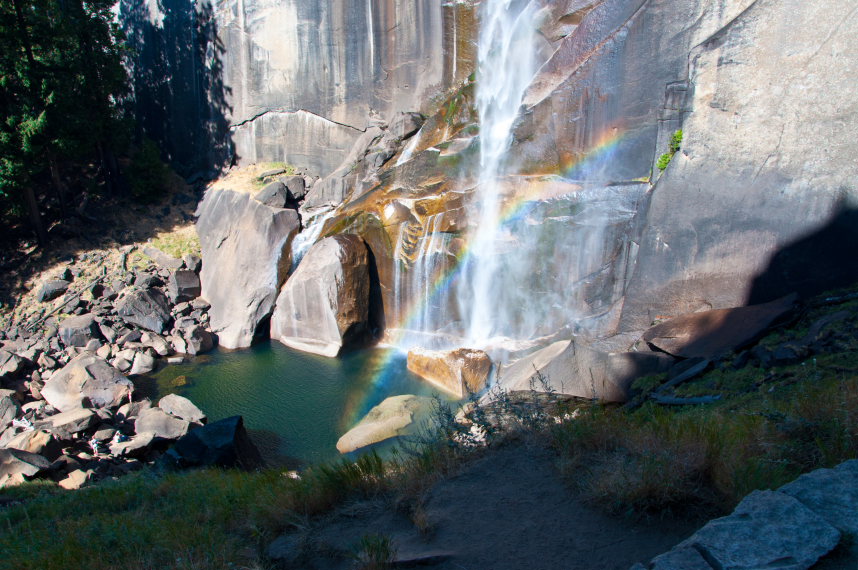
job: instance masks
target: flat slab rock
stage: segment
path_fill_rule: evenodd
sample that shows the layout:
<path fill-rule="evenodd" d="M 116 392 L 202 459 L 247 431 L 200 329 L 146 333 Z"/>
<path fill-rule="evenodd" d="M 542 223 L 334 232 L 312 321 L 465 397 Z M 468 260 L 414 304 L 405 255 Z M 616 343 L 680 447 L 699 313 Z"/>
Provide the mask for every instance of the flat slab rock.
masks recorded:
<path fill-rule="evenodd" d="M 818 559 L 832 550 L 840 541 L 841 533 L 820 516 L 792 497 L 776 491 L 755 491 L 744 498 L 731 515 L 711 521 L 689 538 L 678 545 L 675 550 L 691 548 L 698 551 L 713 567 L 726 570 L 747 570 L 763 568 L 804 569 L 811 567 Z"/>
<path fill-rule="evenodd" d="M 746 345 L 757 339 L 772 325 L 792 312 L 797 298 L 794 294 L 766 304 L 734 308 L 713 310 L 682 315 L 648 329 L 643 335 L 642 339 L 655 348 L 676 356 L 687 358 L 711 358 Z"/>
<path fill-rule="evenodd" d="M 408 395 L 401 395 L 387 398 L 378 405 L 372 408 L 360 422 L 341 437 L 336 444 L 337 450 L 344 454 L 355 450 L 402 434 L 404 430 L 414 422 L 415 415 L 422 410 L 428 409 L 432 402 L 431 398 Z"/>

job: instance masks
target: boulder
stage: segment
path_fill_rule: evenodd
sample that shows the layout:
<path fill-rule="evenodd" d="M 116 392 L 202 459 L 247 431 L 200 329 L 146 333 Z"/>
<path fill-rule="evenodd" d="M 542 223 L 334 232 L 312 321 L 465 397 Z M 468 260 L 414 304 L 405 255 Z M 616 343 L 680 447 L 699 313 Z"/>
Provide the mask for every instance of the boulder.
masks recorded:
<path fill-rule="evenodd" d="M 361 342 L 369 332 L 370 274 L 368 249 L 359 236 L 341 234 L 321 240 L 312 246 L 298 267 L 280 291 L 271 320 L 271 337 L 292 348 L 331 357 L 338 355 L 343 348 Z"/>
<path fill-rule="evenodd" d="M 171 415 L 189 422 L 196 423 L 204 423 L 206 418 L 205 414 L 194 404 L 187 398 L 174 394 L 170 394 L 161 398 L 158 404 L 159 408 Z"/>
<path fill-rule="evenodd" d="M 858 460 L 849 460 L 832 469 L 818 469 L 803 475 L 794 481 L 777 490 L 796 499 L 840 531 L 854 536 L 858 534 L 858 473 Z"/>
<path fill-rule="evenodd" d="M 51 434 L 43 430 L 30 430 L 19 433 L 6 443 L 5 447 L 11 449 L 16 449 L 43 456 L 48 460 L 52 460 L 57 458 L 61 452 L 62 444 Z"/>
<path fill-rule="evenodd" d="M 44 421 L 37 423 L 37 427 L 41 429 L 45 429 L 56 435 L 59 439 L 72 439 L 74 434 L 81 432 L 95 425 L 99 420 L 98 416 L 90 409 L 78 408 L 47 417 Z"/>
<path fill-rule="evenodd" d="M 583 398 L 597 399 L 606 402 L 624 402 L 629 399 L 631 384 L 636 378 L 650 374 L 665 372 L 673 365 L 674 359 L 667 355 L 647 352 L 604 352 L 575 341 L 559 341 L 502 367 L 497 382 L 500 387 L 508 391 L 532 390 L 546 391 Z"/>
<path fill-rule="evenodd" d="M 198 274 L 201 268 L 202 261 L 200 257 L 194 254 L 187 254 L 183 256 L 183 261 L 187 269 Z"/>
<path fill-rule="evenodd" d="M 196 325 L 185 331 L 184 337 L 185 343 L 184 354 L 195 355 L 204 353 L 213 349 L 215 344 L 215 338 L 213 334 L 200 325 Z"/>
<path fill-rule="evenodd" d="M 36 476 L 49 469 L 51 464 L 48 460 L 40 455 L 16 449 L 0 449 L 0 490 L 4 487 L 16 485 Z"/>
<path fill-rule="evenodd" d="M 492 363 L 489 357 L 484 351 L 464 348 L 442 351 L 432 351 L 424 349 L 416 348 L 408 351 L 407 362 L 407 368 L 422 378 L 460 399 L 472 394 L 479 393 L 486 387 Z"/>
<path fill-rule="evenodd" d="M 59 337 L 64 346 L 85 347 L 90 341 L 99 337 L 99 329 L 93 314 L 84 314 L 82 315 L 69 317 L 63 320 L 59 326 Z"/>
<path fill-rule="evenodd" d="M 159 408 L 147 408 L 139 413 L 135 421 L 135 433 L 139 435 L 145 432 L 152 433 L 155 438 L 174 440 L 183 436 L 188 432 L 189 422 L 171 415 Z"/>
<path fill-rule="evenodd" d="M 167 356 L 171 354 L 171 349 L 170 344 L 163 336 L 154 333 L 148 332 L 142 335 L 140 341 L 143 344 L 151 348 L 160 356 Z"/>
<path fill-rule="evenodd" d="M 18 404 L 14 401 L 12 397 L 4 394 L 0 399 L 0 429 L 4 428 L 15 419 L 20 411 Z"/>
<path fill-rule="evenodd" d="M 183 261 L 175 258 L 165 253 L 159 249 L 150 245 L 148 245 L 143 247 L 143 253 L 149 257 L 160 267 L 171 270 L 177 270 L 183 268 Z"/>
<path fill-rule="evenodd" d="M 773 491 L 754 491 L 742 500 L 731 515 L 713 520 L 677 546 L 677 549 L 692 548 L 700 552 L 713 567 L 739 570 L 763 568 L 791 568 L 796 570 L 810 567 L 821 557 L 833 549 L 840 542 L 841 533 L 820 516 L 807 508 L 794 498 L 785 494 Z"/>
<path fill-rule="evenodd" d="M 188 270 L 177 270 L 170 275 L 167 284 L 167 293 L 171 302 L 175 304 L 180 302 L 189 301 L 199 296 L 201 292 L 200 278 L 194 271 Z"/>
<path fill-rule="evenodd" d="M 288 202 L 287 189 L 286 185 L 280 181 L 276 181 L 268 184 L 253 196 L 255 200 L 267 206 L 274 208 L 285 208 Z"/>
<path fill-rule="evenodd" d="M 71 283 L 68 280 L 54 280 L 44 283 L 37 294 L 37 298 L 39 302 L 45 302 L 53 300 L 59 297 L 67 291 Z"/>
<path fill-rule="evenodd" d="M 290 202 L 296 202 L 304 199 L 307 191 L 304 176 L 294 175 L 281 178 L 281 182 L 285 185 L 287 192 L 287 200 Z"/>
<path fill-rule="evenodd" d="M 122 292 L 115 305 L 117 314 L 127 323 L 136 325 L 140 327 L 160 334 L 164 331 L 171 318 L 167 297 L 158 289 L 148 289 L 128 288 Z"/>
<path fill-rule="evenodd" d="M 154 441 L 155 435 L 153 432 L 142 432 L 127 440 L 110 444 L 109 450 L 112 455 L 119 457 L 138 457 L 145 456 L 151 448 Z"/>
<path fill-rule="evenodd" d="M 217 334 L 220 345 L 230 349 L 250 346 L 259 325 L 270 313 L 279 290 L 288 273 L 291 262 L 290 248 L 292 239 L 300 230 L 300 221 L 296 211 L 289 209 L 275 209 L 259 203 L 248 195 L 224 190 L 208 190 L 199 208 L 196 228 L 200 238 L 203 261 L 201 273 L 202 295 L 211 305 L 209 314 L 212 330 Z"/>
<path fill-rule="evenodd" d="M 156 365 L 156 359 L 145 351 L 140 351 L 135 354 L 129 374 L 132 375 L 138 375 L 147 374 L 153 371 Z"/>
<path fill-rule="evenodd" d="M 401 395 L 387 398 L 377 406 L 373 407 L 365 417 L 339 439 L 336 445 L 338 452 L 347 453 L 384 440 L 404 434 L 406 429 L 414 423 L 416 414 L 429 408 L 433 400 L 430 398 L 411 395 Z"/>
<path fill-rule="evenodd" d="M 250 470 L 263 466 L 262 458 L 246 432 L 241 416 L 233 416 L 193 430 L 179 440 L 166 452 L 164 459 L 167 465 L 177 468 L 218 466 L 223 467 L 235 467 Z"/>
<path fill-rule="evenodd" d="M 71 472 L 63 479 L 58 482 L 58 485 L 62 488 L 68 490 L 75 490 L 81 488 L 90 478 L 93 472 L 89 470 L 78 469 Z"/>
<path fill-rule="evenodd" d="M 0 377 L 6 376 L 9 377 L 14 376 L 26 368 L 27 364 L 26 360 L 13 352 L 6 350 L 0 349 Z"/>
<path fill-rule="evenodd" d="M 388 129 L 391 134 L 398 139 L 405 139 L 410 137 L 420 129 L 424 122 L 424 117 L 420 113 L 412 112 L 400 112 L 395 115 L 390 124 Z"/>
<path fill-rule="evenodd" d="M 648 329 L 643 335 L 643 340 L 656 349 L 684 358 L 710 358 L 745 347 L 761 337 L 772 325 L 790 315 L 794 310 L 797 297 L 792 295 L 770 303 L 736 308 L 713 310 L 681 315 Z"/>
<path fill-rule="evenodd" d="M 686 547 L 671 550 L 653 559 L 649 567 L 640 565 L 641 570 L 682 570 L 712 570 L 712 566 L 710 566 L 699 552 L 695 549 Z"/>
<path fill-rule="evenodd" d="M 124 399 L 129 398 L 133 391 L 133 384 L 116 369 L 97 356 L 89 353 L 83 353 L 72 360 L 48 379 L 40 393 L 50 405 L 61 411 L 69 411 L 86 405 L 98 408 L 119 406 Z"/>

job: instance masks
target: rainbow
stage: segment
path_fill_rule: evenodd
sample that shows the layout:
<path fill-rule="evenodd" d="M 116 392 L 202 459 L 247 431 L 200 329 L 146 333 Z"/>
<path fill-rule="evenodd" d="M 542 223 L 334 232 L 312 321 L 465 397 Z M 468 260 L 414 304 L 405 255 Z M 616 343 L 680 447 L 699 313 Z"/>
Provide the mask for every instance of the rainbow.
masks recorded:
<path fill-rule="evenodd" d="M 401 373 L 403 366 L 402 362 L 408 347 L 403 345 L 403 336 L 419 316 L 426 304 L 448 294 L 454 282 L 474 255 L 471 244 L 466 244 L 457 254 L 453 263 L 433 281 L 426 298 L 412 299 L 404 312 L 394 335 L 386 341 L 394 348 L 383 351 L 378 359 L 370 359 L 360 377 L 373 378 L 366 390 L 347 405 L 344 421 L 352 424 L 378 402 L 393 374 Z M 623 130 L 615 127 L 607 129 L 596 141 L 589 151 L 576 160 L 564 164 L 558 175 L 533 177 L 524 187 L 524 191 L 515 193 L 510 199 L 506 200 L 498 215 L 498 228 L 524 218 L 533 207 L 541 202 L 566 195 L 582 187 L 572 182 L 596 166 L 610 160 L 625 135 Z"/>

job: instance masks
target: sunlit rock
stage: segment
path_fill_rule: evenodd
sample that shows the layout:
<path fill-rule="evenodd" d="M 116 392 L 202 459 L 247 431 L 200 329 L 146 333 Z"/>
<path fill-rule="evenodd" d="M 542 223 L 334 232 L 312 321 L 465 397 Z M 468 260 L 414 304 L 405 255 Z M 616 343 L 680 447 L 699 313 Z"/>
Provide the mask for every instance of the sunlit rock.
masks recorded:
<path fill-rule="evenodd" d="M 133 385 L 121 372 L 94 354 L 84 353 L 75 358 L 46 381 L 41 393 L 45 400 L 56 409 L 64 412 L 87 406 L 98 408 L 118 406 L 133 393 Z"/>
<path fill-rule="evenodd" d="M 408 395 L 401 395 L 387 398 L 377 406 L 373 407 L 365 417 L 361 419 L 359 423 L 340 438 L 336 445 L 338 451 L 345 453 L 403 434 L 406 429 L 414 423 L 415 417 L 421 410 L 428 410 L 432 402 L 431 398 Z"/>
<path fill-rule="evenodd" d="M 284 285 L 278 297 L 271 319 L 271 338 L 293 348 L 330 357 L 337 356 L 343 347 L 362 342 L 370 332 L 370 271 L 368 250 L 362 239 L 354 235 L 338 235 L 319 241 L 310 249 L 295 272 Z"/>
<path fill-rule="evenodd" d="M 666 354 L 641 352 L 603 352 L 572 341 L 565 340 L 554 343 L 503 367 L 498 376 L 497 385 L 507 391 L 528 391 L 549 392 L 608 402 L 623 402 L 628 401 L 630 386 L 636 378 L 649 374 L 665 372 L 675 360 Z"/>
<path fill-rule="evenodd" d="M 484 351 L 464 348 L 442 351 L 433 351 L 417 348 L 410 350 L 407 357 L 407 368 L 425 380 L 461 399 L 472 393 L 479 393 L 486 387 L 492 363 L 489 357 Z"/>
<path fill-rule="evenodd" d="M 209 190 L 197 211 L 199 218 L 196 228 L 200 237 L 203 265 L 201 272 L 202 295 L 211 305 L 209 313 L 212 330 L 217 334 L 219 344 L 226 348 L 246 347 L 250 345 L 261 321 L 270 314 L 280 287 L 285 279 L 291 263 L 290 243 L 301 227 L 297 212 L 291 209 L 275 209 L 252 199 L 250 195 L 224 190 Z"/>

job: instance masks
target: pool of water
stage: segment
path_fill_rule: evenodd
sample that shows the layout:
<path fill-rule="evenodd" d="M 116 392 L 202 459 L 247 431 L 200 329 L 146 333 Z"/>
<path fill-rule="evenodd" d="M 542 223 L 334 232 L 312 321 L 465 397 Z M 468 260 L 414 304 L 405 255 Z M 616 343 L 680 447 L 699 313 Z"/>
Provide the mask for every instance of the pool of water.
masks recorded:
<path fill-rule="evenodd" d="M 144 389 L 154 399 L 172 392 L 188 397 L 213 421 L 234 415 L 242 415 L 251 437 L 269 463 L 293 467 L 340 458 L 335 446 L 337 440 L 372 408 L 389 396 L 405 394 L 433 395 L 438 392 L 407 370 L 405 354 L 392 349 L 378 348 L 354 352 L 339 358 L 327 358 L 296 351 L 274 342 L 265 342 L 240 351 L 216 350 L 184 364 L 168 366 L 151 375 Z"/>

